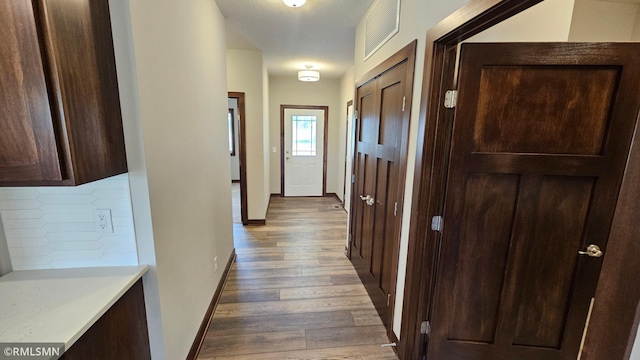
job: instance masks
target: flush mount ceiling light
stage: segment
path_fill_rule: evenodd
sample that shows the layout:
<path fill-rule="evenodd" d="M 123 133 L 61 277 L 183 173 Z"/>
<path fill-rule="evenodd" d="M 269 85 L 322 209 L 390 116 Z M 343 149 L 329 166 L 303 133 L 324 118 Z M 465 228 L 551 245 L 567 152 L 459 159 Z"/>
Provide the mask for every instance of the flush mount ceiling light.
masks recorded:
<path fill-rule="evenodd" d="M 306 0 L 283 0 L 283 1 L 287 6 L 292 7 L 299 7 L 303 6 L 306 2 Z"/>
<path fill-rule="evenodd" d="M 307 65 L 305 66 L 307 70 L 303 70 L 298 72 L 298 79 L 299 81 L 308 82 L 312 82 L 319 81 L 320 77 L 320 73 L 318 71 L 312 70 L 311 71 L 312 66 L 311 65 Z"/>

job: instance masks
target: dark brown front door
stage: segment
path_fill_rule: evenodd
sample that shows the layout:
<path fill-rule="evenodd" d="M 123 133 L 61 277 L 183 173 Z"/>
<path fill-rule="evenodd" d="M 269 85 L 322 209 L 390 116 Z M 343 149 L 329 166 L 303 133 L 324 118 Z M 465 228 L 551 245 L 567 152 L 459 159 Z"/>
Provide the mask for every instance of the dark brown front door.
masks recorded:
<path fill-rule="evenodd" d="M 610 227 L 640 102 L 640 44 L 522 44 L 463 44 L 461 53 L 458 103 L 455 111 L 443 214 L 444 224 L 437 270 L 428 352 L 429 360 L 509 360 L 576 359 L 594 294 L 603 258 L 578 253 L 595 244 L 605 253 Z"/>
<path fill-rule="evenodd" d="M 356 138 L 355 165 L 356 182 L 354 186 L 353 223 L 351 258 L 376 307 L 386 326 L 390 328 L 390 312 L 395 296 L 395 278 L 397 270 L 397 245 L 399 225 L 397 207 L 401 205 L 402 192 L 398 190 L 399 181 L 404 181 L 404 170 L 401 164 L 403 151 L 406 155 L 406 140 L 408 132 L 408 117 L 405 113 L 408 64 L 404 62 L 357 88 L 357 105 L 358 115 L 356 120 L 355 133 Z"/>

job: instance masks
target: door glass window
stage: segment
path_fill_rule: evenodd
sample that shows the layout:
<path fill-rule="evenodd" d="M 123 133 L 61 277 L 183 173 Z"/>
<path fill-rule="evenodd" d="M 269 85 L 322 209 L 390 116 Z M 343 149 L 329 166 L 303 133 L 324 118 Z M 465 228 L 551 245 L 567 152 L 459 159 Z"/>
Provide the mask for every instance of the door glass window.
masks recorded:
<path fill-rule="evenodd" d="M 316 156 L 317 134 L 317 116 L 301 115 L 294 115 L 292 118 L 292 156 Z"/>

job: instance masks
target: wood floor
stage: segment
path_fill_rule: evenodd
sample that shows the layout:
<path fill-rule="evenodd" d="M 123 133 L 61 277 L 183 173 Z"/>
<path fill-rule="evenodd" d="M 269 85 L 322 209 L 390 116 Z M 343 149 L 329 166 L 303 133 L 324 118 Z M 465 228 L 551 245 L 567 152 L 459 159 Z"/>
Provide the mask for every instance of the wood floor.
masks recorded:
<path fill-rule="evenodd" d="M 347 216 L 335 198 L 288 198 L 272 197 L 267 219 L 267 225 L 246 227 L 234 223 L 234 232 L 237 260 L 233 266 L 197 359 L 249 359 L 253 360 L 316 359 L 397 359 L 392 349 L 379 346 L 389 342 L 384 328 L 357 274 L 344 254 Z"/>

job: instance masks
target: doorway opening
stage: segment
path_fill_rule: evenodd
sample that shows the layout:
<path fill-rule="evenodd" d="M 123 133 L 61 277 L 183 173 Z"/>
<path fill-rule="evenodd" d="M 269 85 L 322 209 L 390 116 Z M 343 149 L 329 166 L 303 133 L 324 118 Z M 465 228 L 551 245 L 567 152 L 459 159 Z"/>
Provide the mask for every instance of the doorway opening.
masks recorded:
<path fill-rule="evenodd" d="M 328 123 L 328 106 L 298 105 L 281 105 L 281 196 L 326 196 L 327 163 Z"/>
<path fill-rule="evenodd" d="M 229 109 L 228 116 L 229 125 L 230 151 L 232 170 L 232 194 L 234 217 L 234 223 L 237 219 L 237 214 L 234 212 L 239 211 L 239 222 L 244 225 L 248 225 L 247 202 L 246 149 L 245 116 L 245 94 L 242 92 L 228 92 Z"/>

